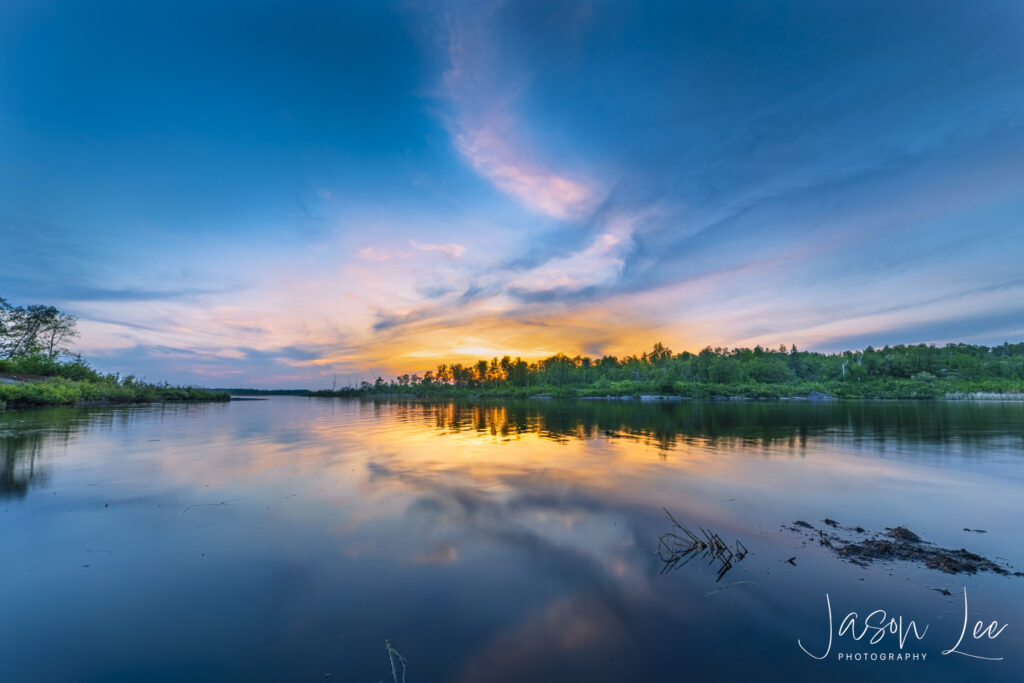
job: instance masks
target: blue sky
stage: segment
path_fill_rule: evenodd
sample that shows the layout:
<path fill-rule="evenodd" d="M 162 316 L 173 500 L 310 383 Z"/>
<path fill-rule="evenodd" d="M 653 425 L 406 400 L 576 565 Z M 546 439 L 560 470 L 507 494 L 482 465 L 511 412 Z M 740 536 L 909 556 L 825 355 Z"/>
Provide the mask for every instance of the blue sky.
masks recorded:
<path fill-rule="evenodd" d="M 79 349 L 100 368 L 207 385 L 321 386 L 337 374 L 342 382 L 495 354 L 634 353 L 660 339 L 674 349 L 782 343 L 826 351 L 869 344 L 1020 341 L 1024 329 L 1024 5 L 1015 2 L 783 3 L 673 2 L 187 3 L 9 2 L 0 10 L 0 294 L 17 303 L 53 303 L 80 316 Z"/>

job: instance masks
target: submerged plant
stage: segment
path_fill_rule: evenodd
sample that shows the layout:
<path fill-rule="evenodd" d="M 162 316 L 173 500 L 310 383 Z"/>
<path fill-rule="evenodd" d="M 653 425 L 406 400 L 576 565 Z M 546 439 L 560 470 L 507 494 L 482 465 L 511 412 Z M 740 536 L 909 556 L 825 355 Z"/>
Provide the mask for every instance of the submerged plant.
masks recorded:
<path fill-rule="evenodd" d="M 682 525 L 665 509 L 666 514 L 673 524 L 673 530 L 660 536 L 656 552 L 664 564 L 661 574 L 683 566 L 696 557 L 709 560 L 710 565 L 718 564 L 718 568 L 716 582 L 720 580 L 731 568 L 748 554 L 748 550 L 738 539 L 731 548 L 719 535 L 708 530 L 698 526 L 699 536 Z"/>
<path fill-rule="evenodd" d="M 406 671 L 407 661 L 403 655 L 393 648 L 389 639 L 386 639 L 385 644 L 393 679 L 395 683 L 399 681 L 396 662 L 401 665 L 401 682 L 406 683 Z"/>

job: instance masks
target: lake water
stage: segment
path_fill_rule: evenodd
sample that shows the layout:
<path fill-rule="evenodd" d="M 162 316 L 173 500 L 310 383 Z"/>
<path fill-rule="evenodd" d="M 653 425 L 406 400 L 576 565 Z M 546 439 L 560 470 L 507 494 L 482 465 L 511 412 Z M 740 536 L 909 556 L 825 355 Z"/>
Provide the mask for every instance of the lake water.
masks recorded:
<path fill-rule="evenodd" d="M 276 397 L 225 404 L 63 409 L 0 413 L 0 681 L 392 681 L 385 639 L 407 659 L 407 682 L 448 681 L 990 681 L 1024 681 L 1024 578 L 986 573 L 956 576 L 908 563 L 850 564 L 791 523 L 799 519 L 826 531 L 825 518 L 878 533 L 900 524 L 942 547 L 968 550 L 1024 570 L 1024 403 L 690 403 L 671 405 L 597 401 L 437 404 Z M 671 527 L 663 508 L 691 530 L 703 527 L 750 551 L 719 579 L 720 562 L 703 556 L 667 573 L 653 549 Z M 891 633 L 874 645 L 834 633 L 830 654 L 821 659 L 829 640 L 827 593 L 836 631 L 850 610 L 862 620 L 876 608 L 928 632 L 901 645 Z M 1010 624 L 996 639 L 973 640 L 976 620 Z M 965 588 L 970 624 L 958 650 L 1002 661 L 982 660 L 951 652 L 963 628 Z M 868 653 L 863 661 L 839 661 L 838 653 Z M 889 661 L 901 653 L 926 655 L 922 661 Z"/>

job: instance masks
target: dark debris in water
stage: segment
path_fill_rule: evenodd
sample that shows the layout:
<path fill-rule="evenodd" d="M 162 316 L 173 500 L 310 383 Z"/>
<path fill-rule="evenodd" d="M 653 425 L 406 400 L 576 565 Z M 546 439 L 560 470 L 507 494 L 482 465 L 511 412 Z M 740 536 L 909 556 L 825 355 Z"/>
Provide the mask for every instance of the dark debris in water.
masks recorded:
<path fill-rule="evenodd" d="M 666 514 L 673 525 L 672 530 L 660 536 L 656 552 L 664 564 L 661 574 L 684 566 L 697 556 L 718 567 L 716 581 L 720 581 L 728 571 L 745 558 L 749 551 L 738 539 L 731 547 L 717 534 L 698 526 L 699 533 L 691 531 L 679 523 L 666 509 Z"/>
<path fill-rule="evenodd" d="M 792 531 L 808 533 L 802 530 L 816 531 L 810 538 L 816 538 L 821 546 L 830 548 L 840 557 L 860 566 L 866 566 L 877 561 L 887 562 L 902 561 L 915 563 L 950 574 L 975 574 L 981 572 L 991 572 L 1002 575 L 1024 576 L 1023 572 L 1013 572 L 1010 567 L 1002 565 L 965 549 L 947 549 L 926 541 L 917 534 L 905 527 L 887 528 L 884 534 L 875 534 L 864 540 L 853 540 L 838 533 L 816 529 L 806 522 L 798 520 L 788 527 Z M 827 518 L 824 522 L 830 527 L 844 532 L 867 533 L 861 526 L 845 527 Z"/>
<path fill-rule="evenodd" d="M 899 527 L 888 529 L 888 535 L 895 539 L 912 543 L 920 543 L 922 539 L 916 534 L 905 527 L 899 526 Z"/>

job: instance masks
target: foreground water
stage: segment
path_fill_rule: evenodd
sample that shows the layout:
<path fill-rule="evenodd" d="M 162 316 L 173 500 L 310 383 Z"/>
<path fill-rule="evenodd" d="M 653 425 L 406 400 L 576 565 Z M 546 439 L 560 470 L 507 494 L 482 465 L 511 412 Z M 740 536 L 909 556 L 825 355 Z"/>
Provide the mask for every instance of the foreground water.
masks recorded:
<path fill-rule="evenodd" d="M 386 638 L 408 661 L 407 681 L 818 681 L 823 680 L 1024 681 L 1024 578 L 991 574 L 951 575 L 905 563 L 850 564 L 804 533 L 789 528 L 796 519 L 826 530 L 825 518 L 877 532 L 900 524 L 942 547 L 966 549 L 1024 569 L 1024 404 L 648 404 L 587 402 L 466 405 L 367 402 L 277 397 L 219 405 L 68 409 L 0 413 L 0 681 L 392 681 Z M 750 551 L 718 580 L 719 563 L 701 558 L 666 574 L 653 549 L 669 525 L 663 507 L 690 528 L 703 526 Z M 843 617 L 856 610 L 858 636 L 869 613 L 879 609 L 926 632 L 922 639 L 869 632 L 859 641 L 838 633 Z M 972 637 L 977 620 L 1009 624 L 996 638 Z M 947 656 L 963 630 L 965 590 L 969 623 L 961 644 Z M 867 655 L 860 661 L 839 660 L 843 653 Z"/>

